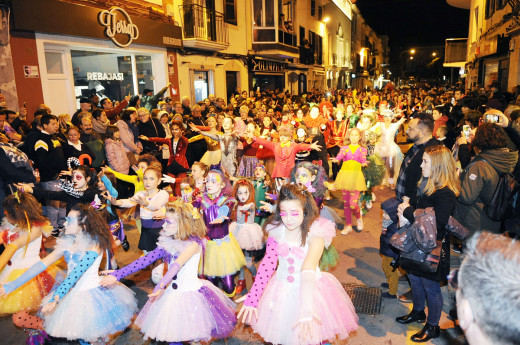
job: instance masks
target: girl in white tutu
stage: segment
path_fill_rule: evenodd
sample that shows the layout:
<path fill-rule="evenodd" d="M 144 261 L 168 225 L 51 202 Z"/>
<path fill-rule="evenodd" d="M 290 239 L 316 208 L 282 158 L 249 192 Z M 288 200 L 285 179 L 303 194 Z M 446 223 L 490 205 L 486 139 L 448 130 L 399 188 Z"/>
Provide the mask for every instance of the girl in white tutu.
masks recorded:
<path fill-rule="evenodd" d="M 130 264 L 126 267 L 113 272 L 102 280 L 101 284 L 105 286 L 111 286 L 124 277 L 144 268 L 159 259 L 163 259 L 169 269 L 159 282 L 135 321 L 146 339 L 151 338 L 157 341 L 173 342 L 192 341 L 208 341 L 212 338 L 225 338 L 230 334 L 236 324 L 235 305 L 224 293 L 207 280 L 198 279 L 197 274 L 200 259 L 203 251 L 206 228 L 201 216 L 191 204 L 178 201 L 169 204 L 165 222 L 159 239 L 157 248 Z"/>
<path fill-rule="evenodd" d="M 303 188 L 293 184 L 281 186 L 276 213 L 266 221 L 265 228 L 269 235 L 265 256 L 260 265 L 256 280 L 248 295 L 237 301 L 246 300 L 237 317 L 243 321 L 251 324 L 255 332 L 261 335 L 265 341 L 275 344 L 319 344 L 323 341 L 333 341 L 346 339 L 351 331 L 357 330 L 358 318 L 352 303 L 341 285 L 333 275 L 319 271 L 318 264 L 325 247 L 329 246 L 335 233 L 334 223 L 320 217 L 316 204 L 311 194 Z"/>
<path fill-rule="evenodd" d="M 395 181 L 394 176 L 398 175 L 403 157 L 400 147 L 395 143 L 395 137 L 399 129 L 406 119 L 405 116 L 396 122 L 392 122 L 394 118 L 394 113 L 390 110 L 385 110 L 381 113 L 384 115 L 384 122 L 380 124 L 381 136 L 375 147 L 375 154 L 377 154 L 383 159 L 387 173 L 387 183 L 393 190 L 395 187 Z"/>
<path fill-rule="evenodd" d="M 238 202 L 232 212 L 231 217 L 233 221 L 230 225 L 230 232 L 232 232 L 244 253 L 247 268 L 251 274 L 254 282 L 256 274 L 256 268 L 253 263 L 253 258 L 256 251 L 264 248 L 264 234 L 259 224 L 255 224 L 255 192 L 253 184 L 249 181 L 245 179 L 241 179 L 234 184 L 233 191 L 233 195 Z M 240 269 L 238 281 L 236 287 L 236 293 L 240 294 L 246 287 L 244 267 Z"/>
<path fill-rule="evenodd" d="M 111 232 L 103 216 L 92 207 L 82 204 L 74 205 L 66 218 L 65 227 L 65 235 L 59 238 L 53 252 L 32 267 L 23 275 L 18 278 L 15 284 L 22 282 L 43 271 L 63 257 L 67 260 L 68 270 L 67 277 L 53 292 L 43 299 L 39 315 L 43 320 L 43 328 L 50 336 L 72 340 L 77 340 L 83 344 L 88 342 L 107 341 L 110 335 L 122 331 L 129 325 L 134 314 L 137 310 L 137 302 L 133 292 L 125 286 L 119 283 L 107 289 L 100 286 L 98 273 L 103 251 L 112 251 L 114 244 Z"/>

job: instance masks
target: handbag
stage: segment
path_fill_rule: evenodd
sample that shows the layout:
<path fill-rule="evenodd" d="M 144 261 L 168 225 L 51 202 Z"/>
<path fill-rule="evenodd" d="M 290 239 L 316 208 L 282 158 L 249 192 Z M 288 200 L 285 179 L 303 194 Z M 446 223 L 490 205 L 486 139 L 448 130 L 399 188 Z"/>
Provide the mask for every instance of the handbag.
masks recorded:
<path fill-rule="evenodd" d="M 424 252 L 418 247 L 414 250 L 408 253 L 402 252 L 400 255 L 400 264 L 401 264 L 413 270 L 429 273 L 433 273 L 437 272 L 442 255 L 443 254 L 442 245 L 444 241 L 437 241 L 436 247 L 429 253 Z"/>

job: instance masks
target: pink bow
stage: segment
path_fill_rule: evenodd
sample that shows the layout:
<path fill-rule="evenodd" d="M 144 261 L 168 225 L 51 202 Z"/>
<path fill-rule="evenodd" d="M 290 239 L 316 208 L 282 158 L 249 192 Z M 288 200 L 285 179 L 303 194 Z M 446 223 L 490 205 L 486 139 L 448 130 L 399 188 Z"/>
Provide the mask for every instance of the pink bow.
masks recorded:
<path fill-rule="evenodd" d="M 296 246 L 292 246 L 290 247 L 287 243 L 283 243 L 278 246 L 277 251 L 279 256 L 285 257 L 289 255 L 290 253 L 295 257 L 299 259 L 304 259 L 305 257 L 305 251 L 301 248 Z"/>

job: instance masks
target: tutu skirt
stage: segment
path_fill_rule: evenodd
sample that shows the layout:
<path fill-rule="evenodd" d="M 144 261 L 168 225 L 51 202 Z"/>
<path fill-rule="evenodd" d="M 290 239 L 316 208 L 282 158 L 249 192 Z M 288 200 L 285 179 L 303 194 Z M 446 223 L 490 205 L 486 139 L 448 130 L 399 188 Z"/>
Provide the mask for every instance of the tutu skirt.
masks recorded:
<path fill-rule="evenodd" d="M 41 316 L 44 320 L 44 329 L 50 336 L 72 340 L 80 339 L 90 342 L 94 342 L 100 339 L 104 339 L 110 335 L 122 331 L 129 325 L 134 314 L 137 310 L 137 301 L 132 290 L 119 283 L 110 288 L 98 287 L 86 290 L 81 290 L 72 288 L 57 305 L 54 311 Z M 42 305 L 47 304 L 53 295 L 49 294 L 44 300 Z"/>
<path fill-rule="evenodd" d="M 212 151 L 209 150 L 205 152 L 203 156 L 200 161 L 209 166 L 216 165 L 220 164 L 221 158 L 221 151 L 219 148 L 218 150 Z"/>
<path fill-rule="evenodd" d="M 229 233 L 228 235 L 220 239 L 210 240 L 207 243 L 204 258 L 200 263 L 199 268 L 199 273 L 211 277 L 222 277 L 233 274 L 239 271 L 242 267 L 246 265 L 245 258 L 241 248 L 232 233 Z"/>
<path fill-rule="evenodd" d="M 258 314 L 259 318 L 252 323 L 253 329 L 267 342 L 286 345 L 308 345 L 301 343 L 297 331 L 293 326 L 299 319 L 300 304 L 298 300 L 300 295 L 300 286 L 297 284 L 279 281 L 275 274 L 270 280 L 263 294 L 258 307 Z M 324 340 L 332 341 L 346 339 L 350 333 L 358 328 L 358 318 L 351 300 L 335 277 L 328 273 L 322 271 L 320 279 L 316 281 L 313 303 L 314 310 L 321 322 L 315 321 L 315 329 L 314 338 L 308 343 L 319 344 Z"/>
<path fill-rule="evenodd" d="M 250 178 L 254 177 L 254 170 L 256 166 L 259 162 L 258 158 L 255 157 L 257 156 L 243 156 L 240 163 L 238 175 L 242 177 Z"/>
<path fill-rule="evenodd" d="M 140 328 L 146 339 L 151 338 L 157 341 L 173 342 L 190 341 L 208 341 L 212 338 L 226 338 L 233 330 L 236 323 L 235 309 L 236 305 L 211 283 L 207 281 L 202 281 L 203 286 L 199 290 L 187 291 L 177 291 L 169 287 L 158 300 L 152 303 L 148 301 L 139 314 L 135 323 Z"/>
<path fill-rule="evenodd" d="M 235 237 L 241 249 L 250 251 L 262 249 L 264 245 L 263 241 L 264 235 L 261 226 L 255 223 L 250 223 L 240 224 L 236 222 L 232 222 L 230 226 L 229 230 Z"/>
<path fill-rule="evenodd" d="M 55 283 L 56 276 L 61 271 L 56 265 L 52 265 L 44 271 L 8 295 L 0 297 L 0 314 L 13 314 L 23 310 L 34 311 L 38 310 L 42 300 L 52 289 Z M 7 278 L 7 282 L 13 281 L 22 275 L 29 268 L 21 268 L 19 269 L 13 269 Z"/>
<path fill-rule="evenodd" d="M 335 187 L 338 189 L 352 191 L 366 191 L 366 184 L 364 176 L 359 162 L 352 160 L 344 161 L 342 167 L 339 172 L 335 181 Z"/>

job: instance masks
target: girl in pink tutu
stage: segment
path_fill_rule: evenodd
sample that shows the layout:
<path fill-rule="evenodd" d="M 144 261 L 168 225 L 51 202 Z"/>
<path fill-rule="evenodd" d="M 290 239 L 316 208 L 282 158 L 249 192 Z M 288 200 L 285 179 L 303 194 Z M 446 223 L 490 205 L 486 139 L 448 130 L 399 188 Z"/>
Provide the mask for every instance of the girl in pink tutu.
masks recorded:
<path fill-rule="evenodd" d="M 233 221 L 230 225 L 230 231 L 235 237 L 244 253 L 246 261 L 246 267 L 252 275 L 254 281 L 256 274 L 256 268 L 253 263 L 253 258 L 256 252 L 264 247 L 264 234 L 260 225 L 255 223 L 255 193 L 253 184 L 249 181 L 245 179 L 241 179 L 233 186 L 233 195 L 238 202 L 232 212 L 231 217 Z M 246 287 L 244 267 L 239 271 L 239 279 L 236 286 L 236 294 L 240 294 Z"/>
<path fill-rule="evenodd" d="M 111 273 L 101 281 L 101 285 L 110 286 L 119 280 L 144 268 L 159 259 L 164 261 L 168 269 L 151 294 L 149 299 L 137 317 L 135 323 L 140 329 L 146 339 L 150 338 L 160 342 L 178 343 L 185 341 L 208 341 L 212 338 L 225 338 L 230 334 L 236 324 L 235 305 L 225 294 L 210 282 L 197 277 L 198 266 L 203 251 L 206 228 L 201 216 L 198 211 L 189 203 L 177 201 L 169 204 L 164 225 L 159 238 L 157 248 L 125 267 Z"/>
<path fill-rule="evenodd" d="M 350 332 L 358 329 L 358 318 L 352 303 L 339 282 L 333 275 L 320 271 L 318 267 L 319 261 L 325 247 L 329 246 L 335 233 L 334 223 L 320 217 L 315 201 L 309 192 L 295 185 L 284 185 L 280 190 L 276 212 L 266 222 L 264 227 L 268 234 L 266 253 L 259 267 L 259 271 L 250 293 L 236 302 L 246 301 L 238 315 L 238 319 L 242 318 L 242 322 L 251 324 L 255 332 L 261 335 L 267 343 L 288 345 L 319 344 L 324 341 L 332 342 L 347 338 Z"/>

